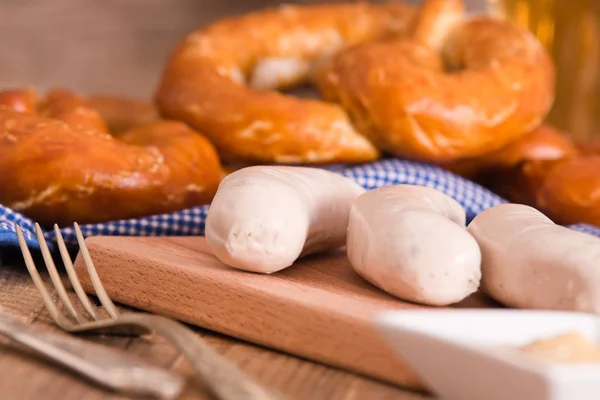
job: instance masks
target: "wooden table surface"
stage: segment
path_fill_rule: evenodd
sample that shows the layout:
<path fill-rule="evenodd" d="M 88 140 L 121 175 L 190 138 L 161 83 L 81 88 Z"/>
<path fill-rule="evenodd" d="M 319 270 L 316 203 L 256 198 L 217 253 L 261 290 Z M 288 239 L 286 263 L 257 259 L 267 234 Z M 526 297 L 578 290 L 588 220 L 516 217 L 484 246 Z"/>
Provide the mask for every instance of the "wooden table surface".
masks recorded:
<path fill-rule="evenodd" d="M 323 400 L 358 400 L 362 399 L 377 400 L 425 400 L 433 398 L 395 387 L 263 348 L 210 332 L 197 329 L 198 334 L 202 336 L 220 352 L 237 363 L 249 375 L 264 385 L 275 388 L 292 399 Z M 29 354 L 16 344 L 0 337 L 0 398 L 14 400 L 76 400 L 119 399 L 124 398 L 107 392 L 53 365 L 40 360 Z M 16 256 L 8 258 L 0 268 L 0 304 L 8 314 L 24 316 L 31 323 L 55 330 L 39 296 L 20 258 Z M 96 336 L 88 339 L 138 355 L 159 365 L 189 375 L 191 371 L 178 351 L 160 337 L 153 337 L 149 340 Z M 187 400 L 211 398 L 197 386 L 190 384 L 182 398 Z"/>

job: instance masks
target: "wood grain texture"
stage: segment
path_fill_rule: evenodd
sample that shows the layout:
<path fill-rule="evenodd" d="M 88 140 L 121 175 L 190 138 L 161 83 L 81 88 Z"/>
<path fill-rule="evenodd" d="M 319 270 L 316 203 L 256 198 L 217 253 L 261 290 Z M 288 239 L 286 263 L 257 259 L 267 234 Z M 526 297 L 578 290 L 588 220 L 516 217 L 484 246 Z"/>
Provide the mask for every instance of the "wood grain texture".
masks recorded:
<path fill-rule="evenodd" d="M 421 389 L 422 385 L 403 361 L 393 354 L 372 323 L 373 317 L 382 311 L 396 309 L 432 309 L 401 301 L 386 294 L 359 277 L 350 266 L 343 251 L 303 259 L 292 267 L 271 275 L 255 274 L 228 268 L 213 256 L 203 237 L 97 237 L 88 238 L 87 243 L 102 281 L 111 297 L 124 304 L 171 317 L 237 338 L 405 387 Z M 460 307 L 477 307 L 492 306 L 483 297 L 472 297 Z M 82 259 L 78 257 L 75 264 L 82 278 L 87 277 Z M 88 280 L 84 279 L 86 290 L 92 291 Z"/>
<path fill-rule="evenodd" d="M 292 399 L 305 400 L 354 400 L 358 399 L 381 400 L 427 400 L 432 398 L 422 394 L 402 390 L 385 384 L 321 365 L 195 328 L 198 333 L 222 354 L 239 364 L 243 370 L 263 384 L 281 391 Z M 107 392 L 49 363 L 41 361 L 18 346 L 0 337 L 0 398 L 14 400 L 115 400 L 124 398 Z M 6 312 L 47 329 L 55 330 L 38 294 L 21 261 L 17 258 L 0 267 L 0 304 Z M 105 344 L 141 356 L 149 361 L 191 377 L 191 371 L 177 350 L 160 337 L 152 337 L 148 340 L 101 336 L 85 336 L 87 340 Z M 182 400 L 200 400 L 209 399 L 203 391 L 190 383 Z M 120 307 L 121 311 L 126 312 L 126 308 Z M 44 275 L 45 281 L 50 280 Z"/>

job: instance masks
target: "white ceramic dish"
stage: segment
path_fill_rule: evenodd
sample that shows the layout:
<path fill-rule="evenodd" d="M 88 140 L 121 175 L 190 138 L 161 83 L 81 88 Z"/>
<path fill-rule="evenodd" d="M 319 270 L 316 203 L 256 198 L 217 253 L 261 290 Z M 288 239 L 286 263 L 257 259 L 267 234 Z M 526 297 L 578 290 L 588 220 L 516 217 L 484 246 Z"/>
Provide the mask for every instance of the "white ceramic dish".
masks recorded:
<path fill-rule="evenodd" d="M 512 310 L 461 310 L 391 311 L 378 315 L 375 322 L 380 331 L 397 352 L 411 367 L 434 394 L 444 400 L 600 400 L 600 363 L 578 364 L 553 364 L 543 363 L 523 353 L 503 348 L 526 345 L 536 340 L 553 337 L 566 333 L 575 332 L 600 345 L 600 317 L 587 314 L 563 312 Z"/>

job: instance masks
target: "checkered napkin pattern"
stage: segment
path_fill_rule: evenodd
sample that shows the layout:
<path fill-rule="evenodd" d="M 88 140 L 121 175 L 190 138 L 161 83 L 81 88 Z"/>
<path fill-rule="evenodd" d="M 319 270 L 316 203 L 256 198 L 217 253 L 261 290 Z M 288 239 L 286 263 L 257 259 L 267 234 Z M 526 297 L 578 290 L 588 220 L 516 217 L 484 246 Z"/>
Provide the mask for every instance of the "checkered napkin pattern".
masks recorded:
<path fill-rule="evenodd" d="M 468 221 L 472 220 L 477 214 L 490 207 L 506 202 L 503 198 L 470 181 L 435 166 L 398 159 L 386 159 L 381 161 L 357 166 L 339 165 L 328 166 L 323 168 L 343 175 L 356 181 L 367 190 L 395 184 L 409 184 L 432 187 L 450 196 L 459 202 L 466 211 Z M 196 235 L 203 235 L 208 206 L 205 205 L 169 214 L 158 215 L 136 219 L 128 219 L 110 222 L 80 226 L 84 236 L 99 235 L 143 236 Z M 21 227 L 30 246 L 34 248 L 38 246 L 34 231 L 34 222 L 9 208 L 0 205 L 0 252 L 7 247 L 14 247 L 18 245 L 15 230 L 16 224 Z M 600 237 L 600 228 L 588 225 L 580 224 L 570 226 L 570 228 Z M 61 230 L 62 235 L 69 244 L 77 243 L 73 228 L 68 227 Z M 46 231 L 45 236 L 51 246 L 54 238 L 54 231 Z"/>

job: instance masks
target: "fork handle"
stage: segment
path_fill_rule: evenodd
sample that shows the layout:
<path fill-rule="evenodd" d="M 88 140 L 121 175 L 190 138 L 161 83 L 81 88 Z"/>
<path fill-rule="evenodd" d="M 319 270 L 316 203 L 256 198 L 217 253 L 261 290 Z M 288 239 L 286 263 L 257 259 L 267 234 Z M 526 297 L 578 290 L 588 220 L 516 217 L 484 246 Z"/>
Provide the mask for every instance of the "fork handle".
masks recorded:
<path fill-rule="evenodd" d="M 191 330 L 178 322 L 158 315 L 146 315 L 139 313 L 125 315 L 140 323 L 171 340 L 184 354 L 197 374 L 212 391 L 222 400 L 285 400 L 284 396 L 278 392 L 264 388 L 248 377 L 234 364 L 222 356 Z"/>
<path fill-rule="evenodd" d="M 173 399 L 180 395 L 185 383 L 184 379 L 180 376 L 150 365 L 122 353 L 100 345 L 49 332 L 43 329 L 27 324 L 5 314 L 0 314 L 0 333 L 42 355 L 46 358 L 83 376 L 106 388 L 111 389 L 119 393 L 138 396 L 150 396 L 165 399 Z"/>
<path fill-rule="evenodd" d="M 101 331 L 113 327 L 142 326 L 167 339 L 180 350 L 189 362 L 199 378 L 214 395 L 221 400 L 285 400 L 285 396 L 277 391 L 266 389 L 251 379 L 232 362 L 222 356 L 193 331 L 177 321 L 158 315 L 136 312 L 123 314 L 115 319 L 102 320 L 90 322 L 74 327 L 69 330 L 78 332 Z"/>

